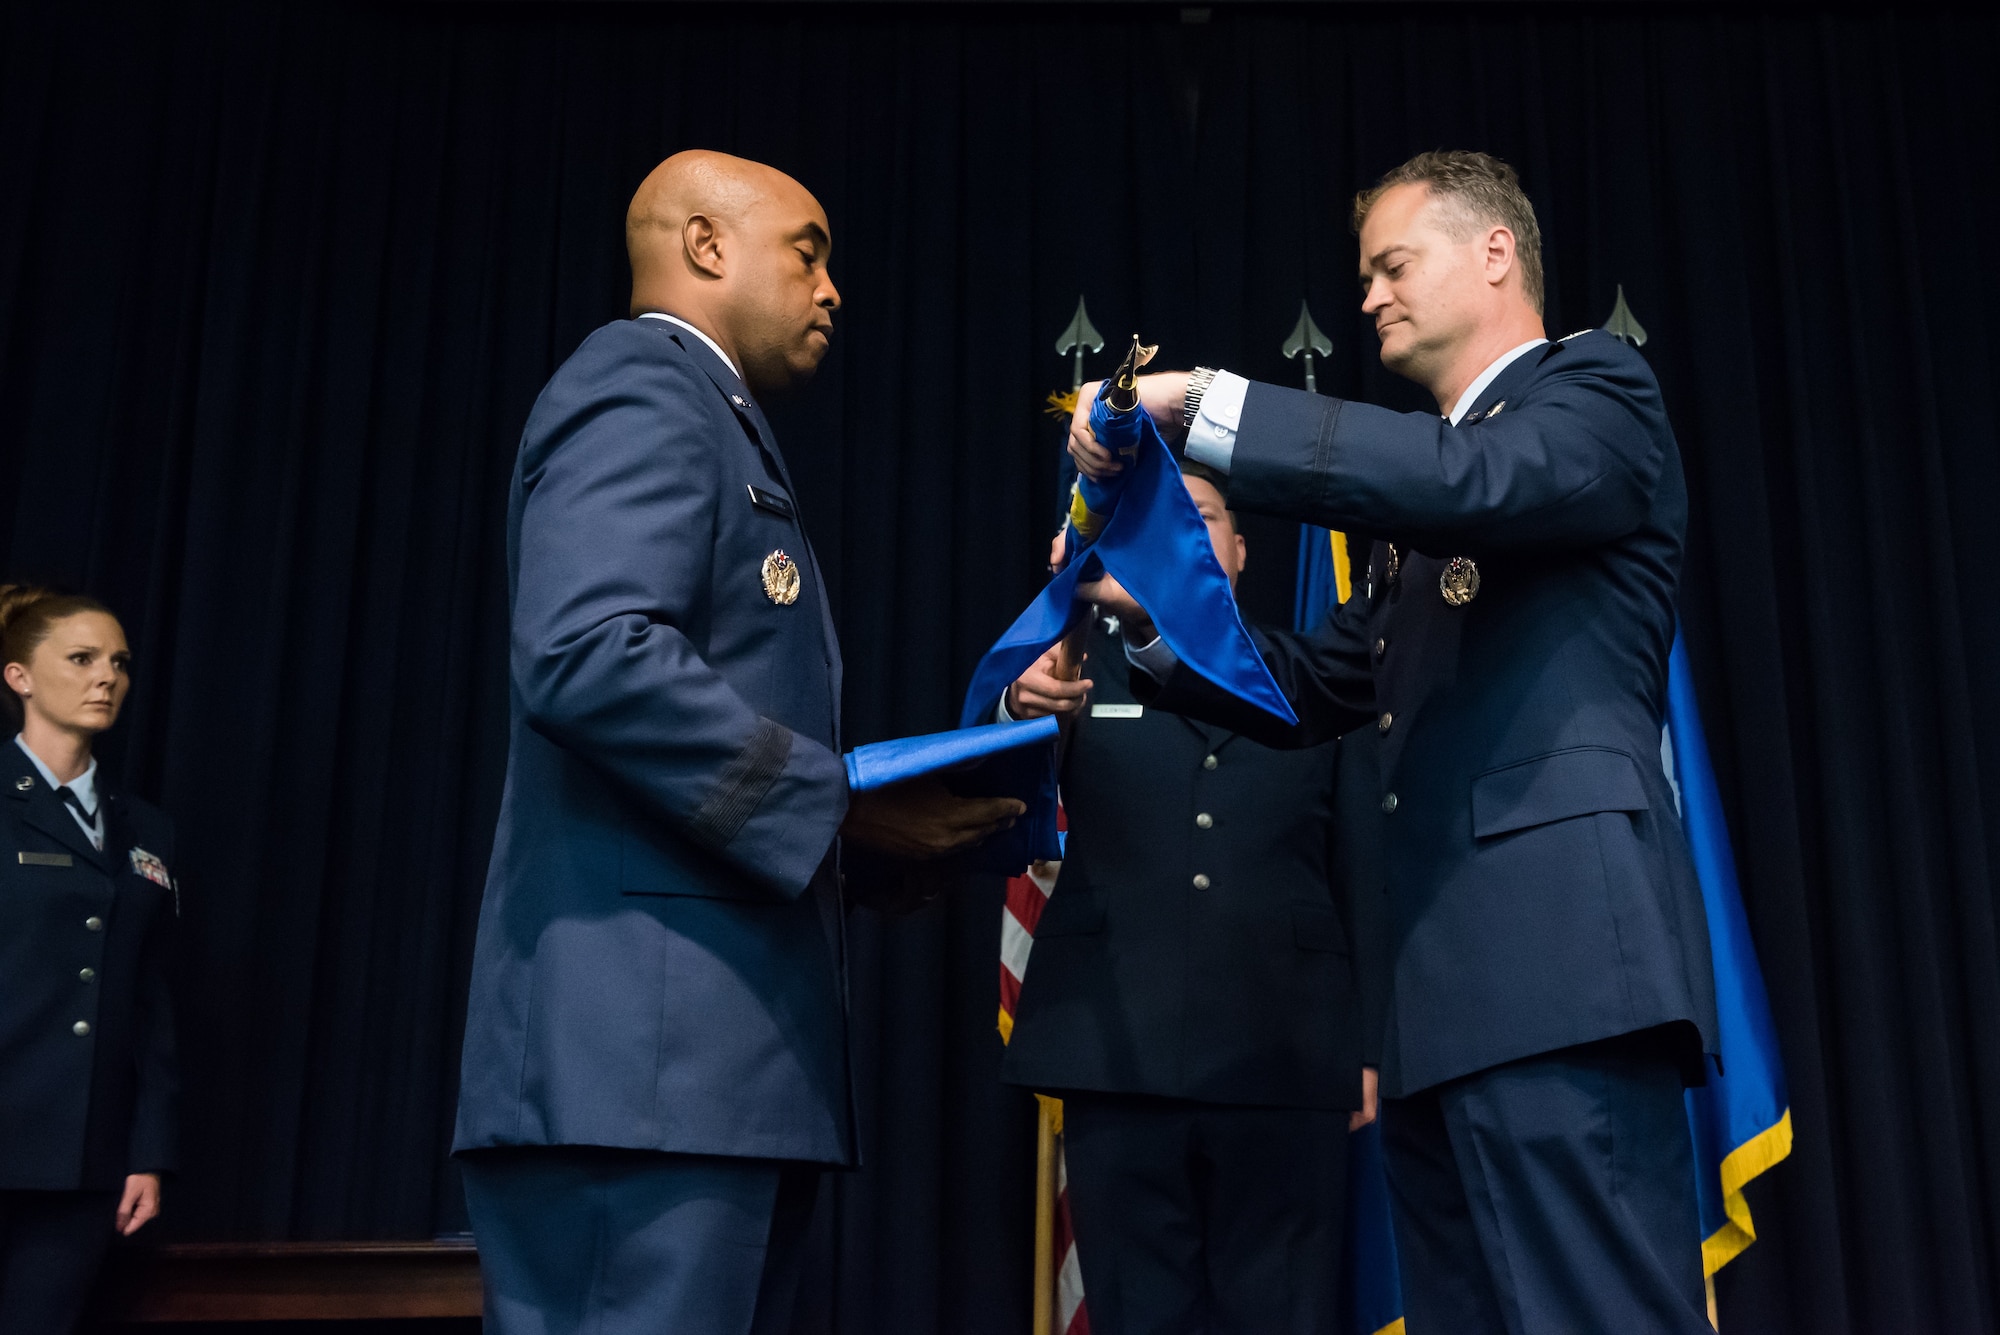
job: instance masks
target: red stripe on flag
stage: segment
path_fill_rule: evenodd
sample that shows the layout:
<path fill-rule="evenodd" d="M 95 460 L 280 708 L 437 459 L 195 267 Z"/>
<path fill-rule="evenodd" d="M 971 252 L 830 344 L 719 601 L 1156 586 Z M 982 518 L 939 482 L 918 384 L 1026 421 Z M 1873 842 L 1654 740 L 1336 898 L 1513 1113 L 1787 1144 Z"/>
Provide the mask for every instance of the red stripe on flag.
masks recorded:
<path fill-rule="evenodd" d="M 1006 883 L 1005 900 L 1006 907 L 1031 935 L 1037 930 L 1039 920 L 1048 898 L 1029 876 L 1025 875 L 1010 878 Z"/>

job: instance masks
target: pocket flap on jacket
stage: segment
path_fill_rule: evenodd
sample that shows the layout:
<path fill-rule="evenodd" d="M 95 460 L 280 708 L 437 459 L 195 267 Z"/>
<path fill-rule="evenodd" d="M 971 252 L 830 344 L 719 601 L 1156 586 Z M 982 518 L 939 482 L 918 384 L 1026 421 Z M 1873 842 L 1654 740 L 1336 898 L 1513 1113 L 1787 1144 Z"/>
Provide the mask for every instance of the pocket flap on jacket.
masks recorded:
<path fill-rule="evenodd" d="M 1482 838 L 1598 812 L 1646 810 L 1650 804 L 1634 761 L 1627 753 L 1607 748 L 1587 747 L 1553 753 L 1482 774 L 1473 781 L 1473 837 Z"/>

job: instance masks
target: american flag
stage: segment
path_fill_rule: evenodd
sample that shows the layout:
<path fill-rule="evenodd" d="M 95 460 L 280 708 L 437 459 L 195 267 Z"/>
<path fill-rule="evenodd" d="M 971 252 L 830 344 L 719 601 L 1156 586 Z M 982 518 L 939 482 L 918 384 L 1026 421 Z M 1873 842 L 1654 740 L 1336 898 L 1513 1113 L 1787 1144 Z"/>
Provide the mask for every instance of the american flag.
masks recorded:
<path fill-rule="evenodd" d="M 1056 883 L 1061 865 L 1059 861 L 1035 862 L 1024 874 L 1008 879 L 1001 921 L 999 1030 L 1004 1041 L 1011 1039 L 1015 1012 L 1039 920 Z M 1041 1117 L 1052 1125 L 1055 1149 L 1056 1196 L 1053 1241 L 1055 1273 L 1055 1330 L 1061 1335 L 1089 1335 L 1090 1325 L 1077 1257 L 1067 1191 L 1067 1173 L 1062 1138 L 1062 1107 L 1061 1100 L 1038 1094 Z"/>

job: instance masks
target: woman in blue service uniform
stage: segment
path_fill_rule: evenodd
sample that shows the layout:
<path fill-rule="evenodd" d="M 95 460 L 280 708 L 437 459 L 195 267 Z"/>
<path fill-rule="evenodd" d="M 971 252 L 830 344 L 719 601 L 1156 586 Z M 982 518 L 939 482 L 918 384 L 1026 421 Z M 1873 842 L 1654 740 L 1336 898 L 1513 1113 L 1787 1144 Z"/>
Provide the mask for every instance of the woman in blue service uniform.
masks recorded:
<path fill-rule="evenodd" d="M 174 1168 L 177 1072 L 164 957 L 177 910 L 172 823 L 152 806 L 109 790 L 92 755 L 94 739 L 115 722 L 129 686 L 129 651 L 119 621 L 94 599 L 0 585 L 0 708 L 11 711 L 18 735 L 0 743 L 0 1331 L 54 1333 L 73 1330 L 114 1233 L 133 1234 L 159 1212 L 162 1175 Z"/>

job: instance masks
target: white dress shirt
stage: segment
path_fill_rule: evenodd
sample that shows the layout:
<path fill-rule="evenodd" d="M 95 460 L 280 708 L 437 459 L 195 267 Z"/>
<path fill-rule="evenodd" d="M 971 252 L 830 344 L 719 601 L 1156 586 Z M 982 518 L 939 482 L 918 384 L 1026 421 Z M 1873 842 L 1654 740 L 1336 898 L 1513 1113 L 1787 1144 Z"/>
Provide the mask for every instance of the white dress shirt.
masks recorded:
<path fill-rule="evenodd" d="M 1219 370 L 1203 395 L 1194 423 L 1190 424 L 1185 450 L 1187 457 L 1226 474 L 1230 469 L 1249 380 L 1233 373 Z M 1494 380 L 1521 356 L 1549 341 L 1538 337 L 1510 349 L 1491 362 L 1459 397 L 1446 419 L 1455 427 Z M 1162 682 L 1179 660 L 1158 637 L 1143 647 L 1125 643 L 1128 661 Z"/>
<path fill-rule="evenodd" d="M 692 333 L 716 355 L 738 379 L 742 379 L 740 371 L 716 342 L 706 333 L 692 324 L 675 316 L 661 312 L 646 312 L 637 318 L 661 320 L 678 326 Z"/>
<path fill-rule="evenodd" d="M 66 801 L 64 807 L 97 849 L 103 850 L 106 837 L 104 813 L 96 791 L 95 780 L 98 764 L 94 756 L 84 772 L 66 785 L 60 782 L 49 767 L 26 743 L 18 733 L 15 741 L 53 791 L 58 792 L 65 786 L 78 797 L 85 808 L 92 812 L 92 818 L 88 820 Z"/>

